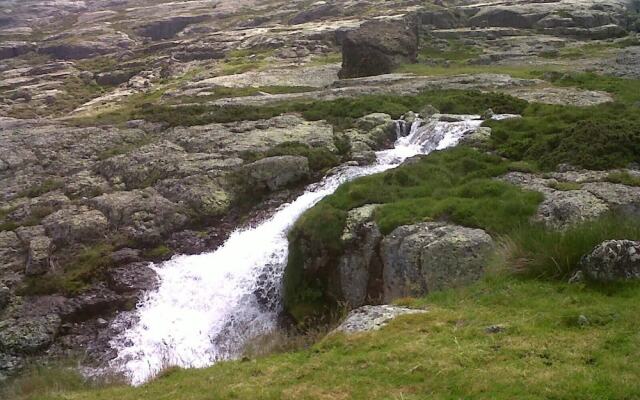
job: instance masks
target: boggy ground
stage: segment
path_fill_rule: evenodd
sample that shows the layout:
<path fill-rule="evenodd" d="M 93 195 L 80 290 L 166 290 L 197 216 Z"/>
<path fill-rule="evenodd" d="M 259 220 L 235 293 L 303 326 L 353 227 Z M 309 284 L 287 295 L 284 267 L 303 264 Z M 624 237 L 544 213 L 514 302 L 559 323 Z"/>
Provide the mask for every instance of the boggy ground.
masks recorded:
<path fill-rule="evenodd" d="M 332 167 L 347 160 L 366 161 L 377 147 L 390 144 L 382 129 L 358 128 L 357 119 L 369 113 L 384 112 L 395 118 L 430 104 L 445 113 L 483 112 L 488 108 L 524 112 L 523 121 L 497 123 L 487 149 L 506 159 L 500 168 L 538 173 L 551 171 L 561 162 L 593 169 L 616 168 L 617 180 L 631 187 L 635 178 L 632 162 L 638 162 L 637 136 L 638 49 L 636 8 L 622 1 L 556 2 L 530 4 L 518 1 L 496 4 L 457 1 L 420 4 L 412 2 L 349 2 L 323 4 L 264 2 L 128 2 L 13 2 L 0 13 L 0 188 L 0 301 L 1 315 L 0 375 L 17 370 L 30 356 L 93 353 L 104 354 L 109 322 L 115 312 L 131 308 L 142 290 L 152 288 L 156 280 L 144 262 L 166 259 L 175 253 L 200 252 L 215 248 L 232 229 L 290 199 L 303 184 L 318 179 Z M 418 63 L 401 66 L 391 75 L 338 80 L 341 37 L 372 17 L 395 18 L 418 12 L 421 29 Z M 389 227 L 412 218 L 396 214 L 391 204 L 385 212 Z M 344 138 L 372 135 L 365 148 Z M 433 210 L 422 209 L 415 217 L 433 216 Z M 248 188 L 261 187 L 260 196 L 248 195 Z M 567 138 L 563 147 L 554 146 L 558 138 Z M 389 116 L 377 125 L 390 128 Z"/>

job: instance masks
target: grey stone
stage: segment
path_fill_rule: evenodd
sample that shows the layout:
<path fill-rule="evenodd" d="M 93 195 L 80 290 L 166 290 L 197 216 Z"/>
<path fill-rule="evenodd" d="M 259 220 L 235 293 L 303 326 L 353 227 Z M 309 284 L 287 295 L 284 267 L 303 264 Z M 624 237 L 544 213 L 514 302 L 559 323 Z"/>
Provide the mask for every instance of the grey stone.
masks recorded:
<path fill-rule="evenodd" d="M 29 276 L 41 275 L 50 271 L 51 267 L 51 262 L 52 240 L 46 236 L 37 236 L 30 239 L 29 243 L 27 263 L 26 262 L 25 274 Z"/>
<path fill-rule="evenodd" d="M 381 242 L 380 252 L 383 264 L 384 301 L 388 302 L 398 298 L 423 295 L 430 292 L 471 283 L 481 278 L 488 258 L 494 247 L 493 239 L 482 230 L 441 223 L 428 222 L 419 224 L 398 227 Z"/>
<path fill-rule="evenodd" d="M 390 305 L 384 305 L 372 306 L 371 305 L 361 307 L 351 311 L 346 318 L 333 332 L 340 332 L 350 334 L 373 331 L 378 330 L 385 326 L 394 319 L 402 315 L 419 314 L 428 312 L 425 310 L 413 309 Z"/>
<path fill-rule="evenodd" d="M 640 242 L 628 240 L 609 240 L 600 244 L 582 258 L 580 263 L 582 271 L 590 279 L 602 282 L 609 282 L 623 280 L 636 280 L 640 279 Z"/>
<path fill-rule="evenodd" d="M 280 189 L 292 184 L 298 183 L 305 180 L 309 177 L 309 164 L 306 157 L 298 156 L 278 156 L 274 157 L 268 157 L 246 165 L 242 169 L 242 175 L 245 180 L 244 185 L 248 188 L 264 188 L 273 191 Z"/>
<path fill-rule="evenodd" d="M 44 218 L 42 222 L 48 235 L 57 243 L 80 243 L 93 241 L 104 237 L 109 227 L 107 219 L 102 212 L 83 206 L 75 206 L 60 210 Z"/>

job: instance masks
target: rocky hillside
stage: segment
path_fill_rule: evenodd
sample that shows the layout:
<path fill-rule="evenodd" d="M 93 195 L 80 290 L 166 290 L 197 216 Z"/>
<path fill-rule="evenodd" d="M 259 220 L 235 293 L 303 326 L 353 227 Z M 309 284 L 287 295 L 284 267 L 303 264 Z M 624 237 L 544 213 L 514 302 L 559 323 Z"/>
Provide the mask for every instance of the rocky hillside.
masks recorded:
<path fill-rule="evenodd" d="M 216 249 L 234 228 L 256 224 L 340 164 L 372 164 L 376 151 L 393 145 L 399 126 L 410 126 L 419 113 L 426 121 L 455 121 L 455 114 L 479 114 L 488 121 L 458 149 L 413 161 L 396 171 L 351 184 L 306 214 L 293 229 L 285 298 L 289 317 L 300 322 L 333 313 L 336 306 L 384 303 L 478 281 L 504 235 L 516 236 L 516 228 L 536 221 L 555 231 L 619 213 L 635 218 L 640 210 L 640 112 L 640 3 L 626 0 L 478 1 L 367 1 L 189 0 L 185 1 L 7 0 L 0 11 L 0 381 L 34 361 L 84 356 L 87 364 L 102 365 L 114 356 L 107 342 L 120 328 L 111 323 L 118 314 L 132 309 L 144 291 L 157 286 L 156 274 L 147 262 L 165 260 L 176 254 L 194 254 Z M 585 275 L 638 277 L 634 257 L 627 272 L 604 272 L 585 266 Z M 489 121 L 493 113 L 521 114 L 518 120 Z M 578 265 L 569 265 L 553 278 L 569 279 Z M 604 239 L 640 239 L 635 237 L 600 237 Z"/>

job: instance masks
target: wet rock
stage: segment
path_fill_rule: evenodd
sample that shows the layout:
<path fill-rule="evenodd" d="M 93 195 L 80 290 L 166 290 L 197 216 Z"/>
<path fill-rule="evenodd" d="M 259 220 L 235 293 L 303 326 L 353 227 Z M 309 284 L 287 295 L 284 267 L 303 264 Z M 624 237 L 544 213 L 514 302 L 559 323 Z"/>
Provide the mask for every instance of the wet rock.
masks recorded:
<path fill-rule="evenodd" d="M 268 157 L 243 166 L 241 173 L 244 180 L 243 185 L 248 188 L 263 189 L 274 191 L 305 180 L 309 178 L 309 164 L 306 157 L 298 156 L 278 156 L 274 157 Z"/>
<path fill-rule="evenodd" d="M 369 21 L 363 24 L 356 30 L 346 33 L 342 43 L 343 64 L 339 74 L 340 78 L 351 78 L 384 74 L 392 72 L 394 68 L 404 63 L 415 63 L 417 59 L 418 37 L 416 23 L 408 20 L 400 21 Z"/>
<path fill-rule="evenodd" d="M 16 320 L 5 320 L 0 322 L 0 351 L 5 353 L 17 355 L 26 354 L 32 354 L 45 349 L 50 346 L 58 333 L 61 322 L 60 316 L 54 314 L 41 317 L 27 318 L 23 318 Z"/>
<path fill-rule="evenodd" d="M 358 308 L 350 312 L 347 317 L 333 332 L 340 332 L 348 334 L 375 331 L 380 329 L 399 316 L 404 315 L 427 313 L 427 310 L 412 309 L 390 305 L 381 305 L 373 306 L 369 305 Z"/>
<path fill-rule="evenodd" d="M 367 205 L 349 211 L 345 227 L 341 239 L 344 245 L 344 251 L 338 262 L 337 268 L 341 285 L 339 297 L 345 301 L 350 307 L 357 307 L 365 304 L 373 299 L 367 297 L 368 293 L 380 292 L 379 287 L 381 283 L 381 262 L 378 256 L 378 246 L 383 237 L 373 217 L 377 205 Z M 377 290 L 369 287 L 378 286 Z M 377 278 L 377 283 L 372 281 Z"/>
<path fill-rule="evenodd" d="M 52 238 L 56 243 L 81 243 L 93 241 L 104 237 L 109 227 L 107 219 L 102 212 L 82 206 L 62 209 L 48 216 L 42 221 L 48 236 Z"/>
<path fill-rule="evenodd" d="M 435 291 L 471 283 L 481 278 L 487 259 L 494 247 L 493 241 L 489 235 L 482 230 L 441 223 L 430 222 L 398 227 L 381 241 L 380 252 L 383 264 L 384 301 L 388 302 L 401 297 L 418 296 Z"/>
<path fill-rule="evenodd" d="M 128 299 L 120 295 L 108 288 L 106 284 L 100 283 L 83 292 L 83 293 L 68 300 L 60 309 L 60 315 L 63 321 L 68 322 L 77 322 L 95 318 L 98 316 L 106 315 L 120 309 L 127 303 Z"/>
<path fill-rule="evenodd" d="M 610 240 L 602 243 L 597 246 L 588 254 L 583 257 L 580 263 L 581 269 L 588 278 L 596 281 L 605 282 L 609 282 L 625 280 L 636 280 L 640 279 L 640 242 L 628 240 Z"/>
<path fill-rule="evenodd" d="M 136 249 L 128 248 L 122 248 L 112 253 L 110 257 L 114 265 L 119 265 L 137 262 L 141 260 L 142 255 L 140 250 Z"/>
<path fill-rule="evenodd" d="M 149 267 L 149 263 L 145 262 L 136 262 L 117 268 L 111 269 L 108 274 L 108 284 L 111 289 L 117 293 L 122 294 L 139 295 L 142 291 L 155 289 L 159 283 L 157 275 L 155 271 Z"/>

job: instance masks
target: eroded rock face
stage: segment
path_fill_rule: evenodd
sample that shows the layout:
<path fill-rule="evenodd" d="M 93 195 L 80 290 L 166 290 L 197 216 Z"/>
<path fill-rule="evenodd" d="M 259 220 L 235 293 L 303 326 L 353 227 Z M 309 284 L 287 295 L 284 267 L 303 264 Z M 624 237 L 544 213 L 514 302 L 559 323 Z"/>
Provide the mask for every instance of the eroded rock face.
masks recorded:
<path fill-rule="evenodd" d="M 610 240 L 602 243 L 597 246 L 588 254 L 583 257 L 580 264 L 583 273 L 589 278 L 596 281 L 605 282 L 609 282 L 631 280 L 636 280 L 640 279 L 640 242 L 628 240 Z"/>
<path fill-rule="evenodd" d="M 402 315 L 419 314 L 427 312 L 426 310 L 412 309 L 404 307 L 389 305 L 377 305 L 375 306 L 364 306 L 351 311 L 346 318 L 333 332 L 341 332 L 347 334 L 352 334 L 379 330 L 397 317 Z"/>
<path fill-rule="evenodd" d="M 494 246 L 493 239 L 482 230 L 441 223 L 424 223 L 399 227 L 383 239 L 380 250 L 383 265 L 384 301 L 389 302 L 400 297 L 417 296 L 443 289 L 472 283 L 482 276 L 487 259 Z"/>
<path fill-rule="evenodd" d="M 346 33 L 342 43 L 343 64 L 339 76 L 343 78 L 352 78 L 384 74 L 392 72 L 394 68 L 404 63 L 416 63 L 418 47 L 418 38 L 417 27 L 413 20 L 402 20 L 398 21 L 369 21 L 356 30 Z"/>

